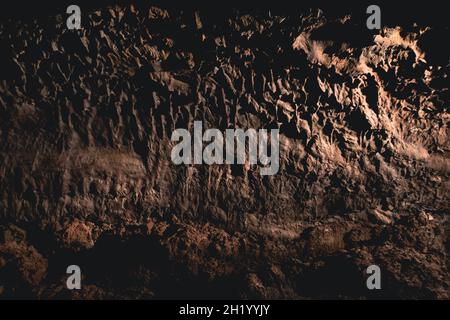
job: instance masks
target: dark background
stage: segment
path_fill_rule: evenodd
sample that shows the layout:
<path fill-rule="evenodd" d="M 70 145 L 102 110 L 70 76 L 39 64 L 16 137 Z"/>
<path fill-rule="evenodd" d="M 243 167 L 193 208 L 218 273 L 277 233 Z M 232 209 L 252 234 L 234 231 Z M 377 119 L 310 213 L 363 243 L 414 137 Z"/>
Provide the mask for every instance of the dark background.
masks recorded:
<path fill-rule="evenodd" d="M 218 15 L 223 15 L 229 10 L 235 8 L 245 11 L 273 10 L 274 14 L 278 11 L 284 12 L 289 11 L 294 12 L 309 7 L 320 7 L 324 9 L 329 9 L 337 15 L 348 13 L 352 13 L 353 16 L 358 15 L 366 16 L 366 8 L 373 3 L 381 7 L 383 25 L 397 25 L 418 22 L 435 25 L 448 26 L 449 22 L 448 2 L 443 0 L 429 0 L 421 2 L 408 1 L 364 0 L 344 0 L 338 1 L 334 0 L 299 0 L 293 1 L 283 0 L 269 1 L 243 0 L 239 1 L 235 0 L 216 1 L 196 0 L 183 1 L 167 0 L 133 0 L 129 1 L 123 0 L 61 0 L 55 1 L 43 0 L 39 1 L 25 0 L 15 0 L 1 2 L 0 18 L 16 18 L 17 19 L 27 17 L 48 16 L 60 13 L 64 14 L 68 5 L 73 4 L 79 5 L 83 9 L 93 9 L 116 3 L 125 3 L 152 4 L 156 5 L 160 4 L 186 10 L 193 9 L 201 9 L 211 11 Z"/>

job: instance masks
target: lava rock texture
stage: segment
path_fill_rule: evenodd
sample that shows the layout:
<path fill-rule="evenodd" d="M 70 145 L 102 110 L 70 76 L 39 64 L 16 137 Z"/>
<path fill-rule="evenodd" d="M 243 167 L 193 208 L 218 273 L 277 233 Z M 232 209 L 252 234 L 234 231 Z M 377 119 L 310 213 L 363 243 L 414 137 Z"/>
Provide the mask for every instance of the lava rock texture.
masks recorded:
<path fill-rule="evenodd" d="M 1 81 L 0 89 L 0 298 L 291 298 L 450 298 L 449 237 L 450 170 L 448 64 L 448 29 L 419 24 L 395 25 L 372 31 L 365 28 L 365 20 L 316 8 L 287 13 L 264 10 L 218 12 L 136 4 L 127 4 L 82 11 L 82 30 L 67 30 L 65 14 L 45 18 L 4 20 L 0 24 Z M 280 170 L 275 176 L 261 176 L 257 167 L 244 165 L 174 165 L 170 158 L 172 146 L 171 135 L 176 128 L 192 128 L 194 120 L 202 120 L 205 128 L 280 128 Z M 78 264 L 82 271 L 82 290 L 66 289 L 67 265 Z M 366 268 L 375 263 L 382 270 L 382 290 L 368 290 Z"/>

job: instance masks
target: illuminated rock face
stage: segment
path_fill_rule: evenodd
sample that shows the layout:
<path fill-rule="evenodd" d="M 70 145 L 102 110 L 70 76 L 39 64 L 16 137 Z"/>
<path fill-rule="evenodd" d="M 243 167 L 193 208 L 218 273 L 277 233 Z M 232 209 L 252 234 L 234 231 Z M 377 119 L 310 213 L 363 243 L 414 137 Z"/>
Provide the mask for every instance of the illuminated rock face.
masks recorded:
<path fill-rule="evenodd" d="M 449 209 L 448 66 L 435 53 L 433 27 L 385 28 L 376 32 L 358 29 L 353 18 L 329 18 L 326 12 L 315 10 L 282 15 L 225 13 L 219 18 L 209 12 L 128 6 L 95 10 L 82 19 L 82 31 L 66 30 L 64 18 L 37 22 L 36 26 L 17 22 L 15 29 L 3 22 L 1 37 L 6 81 L 0 82 L 0 214 L 2 235 L 0 245 L 0 295 L 9 296 L 93 298 L 98 297 L 200 297 L 212 296 L 278 298 L 324 297 L 406 297 L 449 298 L 447 213 Z M 171 162 L 172 134 L 176 128 L 192 129 L 195 121 L 201 121 L 205 129 L 279 129 L 280 165 L 276 175 L 262 176 L 258 167 L 249 164 L 177 165 Z M 91 277 L 81 291 L 70 292 L 62 286 L 65 269 L 75 258 Z M 365 286 L 366 267 L 378 263 L 389 284 L 383 292 L 368 292 Z"/>

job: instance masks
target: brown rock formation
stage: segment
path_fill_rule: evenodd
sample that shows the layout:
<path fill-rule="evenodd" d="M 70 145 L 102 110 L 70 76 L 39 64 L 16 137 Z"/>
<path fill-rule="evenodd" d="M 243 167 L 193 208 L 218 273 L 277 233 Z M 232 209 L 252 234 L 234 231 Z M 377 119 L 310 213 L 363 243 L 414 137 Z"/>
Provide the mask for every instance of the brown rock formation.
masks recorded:
<path fill-rule="evenodd" d="M 97 9 L 82 17 L 83 30 L 67 31 L 63 16 L 33 21 L 4 21 L 0 26 L 5 80 L 0 82 L 0 233 L 0 297 L 73 298 L 146 298 L 177 297 L 322 298 L 326 297 L 367 298 L 450 298 L 448 261 L 449 163 L 448 65 L 435 52 L 440 48 L 433 39 L 436 29 L 428 26 L 394 26 L 370 33 L 350 16 L 334 18 L 317 9 L 282 15 L 265 13 L 244 14 L 234 10 L 218 18 L 208 12 L 129 5 Z M 192 128 L 193 121 L 202 120 L 205 128 L 280 128 L 280 170 L 275 176 L 262 176 L 255 167 L 236 165 L 174 165 L 170 159 L 172 131 L 177 128 Z M 70 292 L 65 288 L 66 266 L 79 264 L 83 273 L 83 290 Z M 366 290 L 366 267 L 377 263 L 383 271 L 383 291 Z"/>

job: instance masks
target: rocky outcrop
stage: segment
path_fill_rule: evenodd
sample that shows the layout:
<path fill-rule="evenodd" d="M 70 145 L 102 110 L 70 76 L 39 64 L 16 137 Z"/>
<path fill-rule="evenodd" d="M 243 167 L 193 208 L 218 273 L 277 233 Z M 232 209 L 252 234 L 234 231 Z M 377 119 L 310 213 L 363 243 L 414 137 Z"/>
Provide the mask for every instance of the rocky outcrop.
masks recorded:
<path fill-rule="evenodd" d="M 4 235 L 0 248 L 0 295 L 13 296 L 92 298 L 125 297 L 202 297 L 214 294 L 234 297 L 285 298 L 328 297 L 386 297 L 449 298 L 448 253 L 449 167 L 448 63 L 436 54 L 435 29 L 426 25 L 386 27 L 375 34 L 361 29 L 351 16 L 333 18 L 316 9 L 288 15 L 227 13 L 223 18 L 212 17 L 210 12 L 130 5 L 98 9 L 83 18 L 83 30 L 68 31 L 61 15 L 47 20 L 3 22 L 1 36 L 5 80 L 0 82 L 0 215 Z M 191 128 L 195 120 L 202 120 L 205 128 L 280 128 L 280 170 L 276 176 L 261 176 L 256 167 L 235 165 L 174 165 L 170 159 L 171 135 L 175 128 Z M 64 289 L 66 265 L 81 264 L 86 285 L 82 291 L 73 293 Z M 369 264 L 379 264 L 387 281 L 380 293 L 369 292 L 365 286 L 365 270 Z M 11 238 L 12 229 L 22 234 L 20 242 Z M 16 271 L 21 281 L 4 276 Z"/>

